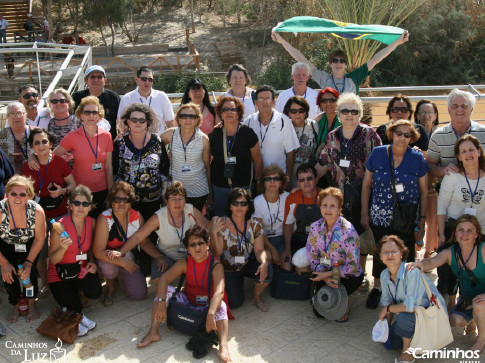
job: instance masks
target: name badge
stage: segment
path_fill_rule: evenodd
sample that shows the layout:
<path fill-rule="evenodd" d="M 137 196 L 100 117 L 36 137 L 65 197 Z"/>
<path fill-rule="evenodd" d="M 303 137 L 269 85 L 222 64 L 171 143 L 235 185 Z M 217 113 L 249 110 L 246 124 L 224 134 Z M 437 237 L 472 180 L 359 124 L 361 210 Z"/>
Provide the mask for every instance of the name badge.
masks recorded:
<path fill-rule="evenodd" d="M 187 172 L 191 171 L 191 167 L 187 165 L 182 165 L 181 170 L 183 172 Z"/>
<path fill-rule="evenodd" d="M 275 230 L 268 230 L 267 234 L 265 235 L 270 236 L 275 235 L 276 231 L 275 233 Z"/>
<path fill-rule="evenodd" d="M 326 258 L 320 258 L 320 264 L 326 267 L 330 267 L 331 265 L 331 261 L 330 259 L 325 257 Z"/>
<path fill-rule="evenodd" d="M 34 197 L 34 201 L 37 203 L 39 203 L 40 199 L 40 197 L 36 195 Z"/>
<path fill-rule="evenodd" d="M 28 288 L 26 288 L 25 292 L 26 290 L 26 297 L 30 297 L 28 298 L 34 297 L 34 287 L 32 286 Z"/>
<path fill-rule="evenodd" d="M 87 260 L 87 255 L 85 252 L 84 254 L 80 254 L 76 255 L 76 261 L 83 261 Z"/>
<path fill-rule="evenodd" d="M 247 261 L 245 261 L 245 257 L 243 256 L 235 256 L 235 263 L 238 264 L 243 264 Z"/>
<path fill-rule="evenodd" d="M 92 164 L 92 169 L 93 171 L 97 171 L 102 169 L 102 164 L 100 163 L 94 163 L 96 164 Z"/>
<path fill-rule="evenodd" d="M 26 245 L 24 244 L 16 243 L 15 246 L 15 252 L 27 252 Z"/>
<path fill-rule="evenodd" d="M 206 296 L 196 296 L 196 304 L 199 305 L 207 305 L 208 301 L 208 297 Z"/>
<path fill-rule="evenodd" d="M 232 157 L 227 157 L 227 164 L 236 164 L 236 157 L 234 156 L 230 156 Z"/>
<path fill-rule="evenodd" d="M 182 247 L 179 247 L 177 250 L 178 253 L 184 253 L 185 254 L 186 253 L 186 249 Z"/>
<path fill-rule="evenodd" d="M 476 215 L 477 210 L 472 208 L 465 208 L 464 214 L 468 214 L 473 216 L 477 216 Z"/>
<path fill-rule="evenodd" d="M 306 226 L 305 229 L 306 234 L 309 234 L 310 232 L 310 226 Z"/>
<path fill-rule="evenodd" d="M 350 165 L 350 160 L 341 159 L 339 163 L 339 166 L 342 167 L 348 168 Z"/>
<path fill-rule="evenodd" d="M 395 190 L 396 188 L 396 193 L 399 193 L 404 192 L 404 185 L 401 183 L 397 184 L 396 183 Z"/>

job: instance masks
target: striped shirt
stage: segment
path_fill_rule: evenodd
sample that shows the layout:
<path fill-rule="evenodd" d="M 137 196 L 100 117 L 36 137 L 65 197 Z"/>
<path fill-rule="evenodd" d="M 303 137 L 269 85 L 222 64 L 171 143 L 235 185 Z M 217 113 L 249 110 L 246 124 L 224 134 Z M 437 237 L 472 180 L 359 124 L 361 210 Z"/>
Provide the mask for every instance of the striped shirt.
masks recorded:
<path fill-rule="evenodd" d="M 203 134 L 198 127 L 194 136 L 188 145 L 184 145 L 180 136 L 180 127 L 174 129 L 170 150 L 171 154 L 171 164 L 170 171 L 173 181 L 181 181 L 187 192 L 187 196 L 192 198 L 199 197 L 209 194 L 209 189 L 206 170 L 203 160 Z"/>
<path fill-rule="evenodd" d="M 455 144 L 458 139 L 457 135 L 450 122 L 446 125 L 436 130 L 431 136 L 428 149 L 428 157 L 439 161 L 440 166 L 444 167 L 451 163 L 456 163 L 454 152 L 454 148 Z M 471 120 L 470 128 L 465 132 L 475 136 L 479 139 L 483 147 L 485 147 L 485 126 Z"/>

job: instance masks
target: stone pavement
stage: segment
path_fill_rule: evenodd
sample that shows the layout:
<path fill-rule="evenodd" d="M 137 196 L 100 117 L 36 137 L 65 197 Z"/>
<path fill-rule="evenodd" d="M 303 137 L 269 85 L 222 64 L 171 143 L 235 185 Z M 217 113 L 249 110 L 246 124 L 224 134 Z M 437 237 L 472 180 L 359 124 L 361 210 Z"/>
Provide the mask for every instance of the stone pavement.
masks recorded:
<path fill-rule="evenodd" d="M 315 317 L 308 301 L 274 300 L 266 290 L 263 296 L 270 305 L 270 312 L 262 313 L 247 299 L 243 306 L 233 310 L 236 320 L 229 322 L 229 349 L 234 362 L 360 362 L 364 363 L 393 362 L 399 351 L 387 351 L 382 344 L 373 342 L 371 338 L 371 330 L 377 319 L 378 311 L 365 309 L 367 292 L 356 291 L 351 297 L 352 305 L 349 321 L 343 324 Z M 164 324 L 160 329 L 162 340 L 142 349 L 137 349 L 136 344 L 148 331 L 155 286 L 150 286 L 148 298 L 142 301 L 131 301 L 117 289 L 112 307 L 104 307 L 100 300 L 91 301 L 91 306 L 84 310 L 85 315 L 99 325 L 85 336 L 78 338 L 73 345 L 64 344 L 62 348 L 66 350 L 66 361 L 70 363 L 79 362 L 179 362 L 196 361 L 185 347 L 188 337 L 167 329 Z M 0 362 L 51 362 L 49 353 L 54 347 L 55 341 L 38 334 L 35 329 L 55 304 L 52 296 L 37 301 L 42 315 L 38 321 L 28 324 L 22 316 L 16 324 L 6 324 L 5 316 L 10 309 L 5 292 L 0 294 L 0 323 L 6 330 L 7 336 L 0 339 Z M 446 348 L 450 350 L 465 349 L 472 344 L 474 337 L 463 337 L 463 329 L 452 329 L 456 340 Z M 466 362 L 459 359 L 420 359 L 424 362 Z M 208 362 L 218 361 L 215 347 L 203 361 Z M 246 279 L 246 296 L 251 297 L 252 283 Z M 36 346 L 14 348 L 25 343 L 38 343 Z M 371 271 L 372 264 L 370 257 L 367 264 L 367 271 Z M 469 362 L 480 362 L 476 360 L 465 360 Z"/>

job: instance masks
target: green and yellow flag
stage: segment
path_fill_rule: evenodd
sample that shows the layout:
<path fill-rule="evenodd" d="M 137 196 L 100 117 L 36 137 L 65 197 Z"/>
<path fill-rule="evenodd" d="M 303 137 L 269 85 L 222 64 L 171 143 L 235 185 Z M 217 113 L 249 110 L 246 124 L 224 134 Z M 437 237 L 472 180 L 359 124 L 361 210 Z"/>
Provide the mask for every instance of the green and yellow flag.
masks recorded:
<path fill-rule="evenodd" d="M 392 26 L 378 25 L 362 25 L 308 16 L 295 16 L 280 23 L 272 30 L 278 32 L 290 32 L 325 33 L 329 33 L 336 37 L 340 38 L 357 40 L 360 39 L 370 39 L 382 42 L 388 45 L 397 40 L 404 31 L 404 29 Z"/>

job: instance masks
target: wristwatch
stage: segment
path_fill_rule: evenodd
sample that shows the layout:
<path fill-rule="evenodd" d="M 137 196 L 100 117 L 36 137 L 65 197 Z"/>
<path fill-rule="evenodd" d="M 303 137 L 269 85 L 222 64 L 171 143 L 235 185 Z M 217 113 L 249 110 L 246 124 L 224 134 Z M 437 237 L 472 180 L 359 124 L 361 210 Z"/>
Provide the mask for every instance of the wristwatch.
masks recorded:
<path fill-rule="evenodd" d="M 156 298 L 155 301 L 158 302 L 164 302 L 167 300 L 164 298 Z"/>

